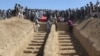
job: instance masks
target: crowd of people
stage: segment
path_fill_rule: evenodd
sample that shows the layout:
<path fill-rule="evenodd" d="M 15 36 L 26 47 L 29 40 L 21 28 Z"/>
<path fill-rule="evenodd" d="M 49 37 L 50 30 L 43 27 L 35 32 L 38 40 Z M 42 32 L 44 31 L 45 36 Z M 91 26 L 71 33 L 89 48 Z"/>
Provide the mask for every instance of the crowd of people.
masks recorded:
<path fill-rule="evenodd" d="M 100 9 L 99 2 L 98 2 L 95 4 L 94 5 L 91 1 L 90 3 L 83 7 L 75 9 L 70 9 L 70 8 L 66 10 L 57 10 L 43 9 L 30 9 L 27 7 L 23 8 L 23 6 L 20 6 L 22 5 L 16 3 L 14 9 L 2 10 L 0 10 L 0 18 L 2 19 L 9 18 L 13 16 L 16 16 L 29 19 L 32 21 L 35 17 L 36 16 L 38 16 L 39 19 L 43 18 L 41 17 L 43 16 L 47 18 L 47 19 L 51 17 L 56 18 L 57 18 L 57 21 L 60 22 L 66 21 L 68 19 L 83 19 L 87 17 L 90 17 L 93 12 L 97 12 L 97 9 L 100 13 Z"/>
<path fill-rule="evenodd" d="M 19 4 L 16 3 L 14 7 L 14 9 L 2 10 L 0 10 L 0 19 L 5 20 L 3 19 L 7 19 L 14 16 L 18 16 L 20 18 L 24 19 L 28 19 L 34 22 L 35 22 L 35 24 L 39 26 L 38 23 L 40 21 L 47 21 L 47 24 L 51 24 L 49 23 L 52 22 L 56 25 L 58 25 L 55 23 L 60 22 L 65 22 L 69 20 L 67 19 L 74 20 L 78 20 L 85 19 L 91 17 L 97 17 L 97 15 L 91 15 L 95 12 L 100 12 L 100 6 L 99 5 L 100 3 L 98 2 L 95 4 L 94 5 L 91 1 L 89 4 L 85 4 L 87 5 L 76 9 L 72 9 L 70 8 L 66 10 L 58 10 L 44 9 L 30 9 L 27 7 L 24 8 L 24 7 Z M 48 27 L 50 27 L 49 25 Z"/>
<path fill-rule="evenodd" d="M 11 17 L 12 13 L 11 9 L 7 9 L 9 10 L 0 10 L 0 18 L 1 20 L 6 19 Z"/>

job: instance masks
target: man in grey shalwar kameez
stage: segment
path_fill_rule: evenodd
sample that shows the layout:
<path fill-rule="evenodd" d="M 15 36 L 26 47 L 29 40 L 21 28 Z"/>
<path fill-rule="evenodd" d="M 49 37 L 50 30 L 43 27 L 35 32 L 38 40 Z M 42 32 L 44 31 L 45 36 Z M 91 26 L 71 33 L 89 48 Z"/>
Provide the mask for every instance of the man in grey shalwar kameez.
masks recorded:
<path fill-rule="evenodd" d="M 36 11 L 34 17 L 34 31 L 37 32 L 38 32 L 38 28 L 40 27 L 39 22 L 39 15 L 38 11 Z"/>
<path fill-rule="evenodd" d="M 46 22 L 46 31 L 49 33 L 51 29 L 52 22 L 49 20 Z"/>

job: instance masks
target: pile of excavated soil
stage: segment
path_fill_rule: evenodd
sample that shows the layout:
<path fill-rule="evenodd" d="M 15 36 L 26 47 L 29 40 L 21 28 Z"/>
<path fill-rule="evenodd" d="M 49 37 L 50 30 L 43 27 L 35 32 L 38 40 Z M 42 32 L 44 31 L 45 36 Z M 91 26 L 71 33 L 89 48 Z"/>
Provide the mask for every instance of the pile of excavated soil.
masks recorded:
<path fill-rule="evenodd" d="M 77 24 L 79 25 L 75 26 L 81 30 L 79 31 L 81 31 L 86 35 L 88 36 L 89 40 L 93 43 L 96 48 L 100 50 L 100 19 L 94 18 L 95 19 L 88 18 L 90 19 L 85 19 L 85 20 Z"/>
<path fill-rule="evenodd" d="M 18 45 L 18 43 L 19 45 L 21 40 L 22 42 L 25 37 L 21 37 L 25 35 L 25 34 L 29 34 L 28 33 L 33 27 L 33 23 L 29 21 L 24 19 L 21 19 L 14 17 L 13 18 L 5 20 L 0 20 L 0 54 L 1 56 L 3 52 L 8 51 L 9 53 L 10 49 L 9 51 L 8 48 L 11 48 L 12 51 L 12 48 L 14 48 L 14 46 Z M 6 54 L 6 53 L 5 52 L 5 54 Z"/>

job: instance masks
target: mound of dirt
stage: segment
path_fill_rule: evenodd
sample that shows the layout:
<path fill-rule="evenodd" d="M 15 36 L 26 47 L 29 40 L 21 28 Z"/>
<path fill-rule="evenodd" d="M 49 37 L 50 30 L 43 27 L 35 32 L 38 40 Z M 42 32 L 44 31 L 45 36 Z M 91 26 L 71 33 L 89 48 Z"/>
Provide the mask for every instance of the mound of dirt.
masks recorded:
<path fill-rule="evenodd" d="M 18 44 L 20 44 L 20 41 L 23 41 L 23 40 L 25 38 L 24 35 L 28 34 L 29 31 L 33 28 L 33 23 L 27 20 L 24 19 L 19 19 L 20 18 L 14 17 L 10 19 L 7 19 L 7 20 L 2 20 L 0 21 L 0 55 L 2 55 L 4 51 L 5 52 L 5 51 L 11 52 L 8 50 L 8 48 L 12 48 L 13 50 L 14 46 L 17 46 Z M 7 54 L 5 53 L 5 54 Z M 23 37 L 22 36 L 23 36 Z M 5 55 L 4 55 L 5 56 Z M 9 56 L 9 55 L 8 56 Z"/>
<path fill-rule="evenodd" d="M 100 19 L 94 18 L 93 19 L 89 18 L 90 19 L 86 19 L 83 21 L 78 23 L 78 25 L 76 27 L 80 29 L 80 31 L 84 32 L 84 34 L 88 36 L 89 39 L 93 44 L 96 48 L 100 50 Z"/>

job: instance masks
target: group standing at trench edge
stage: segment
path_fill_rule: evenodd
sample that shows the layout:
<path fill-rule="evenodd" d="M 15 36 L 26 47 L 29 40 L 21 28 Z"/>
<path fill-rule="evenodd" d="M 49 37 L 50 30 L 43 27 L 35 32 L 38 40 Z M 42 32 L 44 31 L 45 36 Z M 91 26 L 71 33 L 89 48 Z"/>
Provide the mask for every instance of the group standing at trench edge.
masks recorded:
<path fill-rule="evenodd" d="M 96 3 L 97 4 L 93 4 L 91 1 L 90 3 L 85 5 L 85 6 L 79 8 L 73 9 L 70 8 L 65 10 L 58 10 L 44 9 L 31 9 L 27 7 L 24 8 L 24 7 L 19 4 L 16 3 L 14 7 L 14 9 L 2 10 L 0 8 L 0 20 L 3 20 L 8 19 L 15 16 L 16 16 L 20 17 L 18 18 L 27 19 L 33 22 L 34 22 L 35 28 L 34 28 L 36 33 L 37 31 L 38 33 L 38 28 L 40 27 L 39 23 L 40 21 L 45 22 L 46 22 L 47 26 L 46 25 L 47 31 L 50 30 L 52 24 L 55 24 L 56 28 L 56 32 L 57 30 L 57 25 L 58 27 L 57 22 L 67 22 L 67 24 L 69 25 L 69 29 L 70 33 L 72 30 L 72 26 L 73 22 L 74 22 L 78 20 L 82 20 L 92 17 L 98 17 L 96 13 L 96 12 L 100 12 L 100 5 L 99 7 L 100 4 L 98 0 Z"/>

